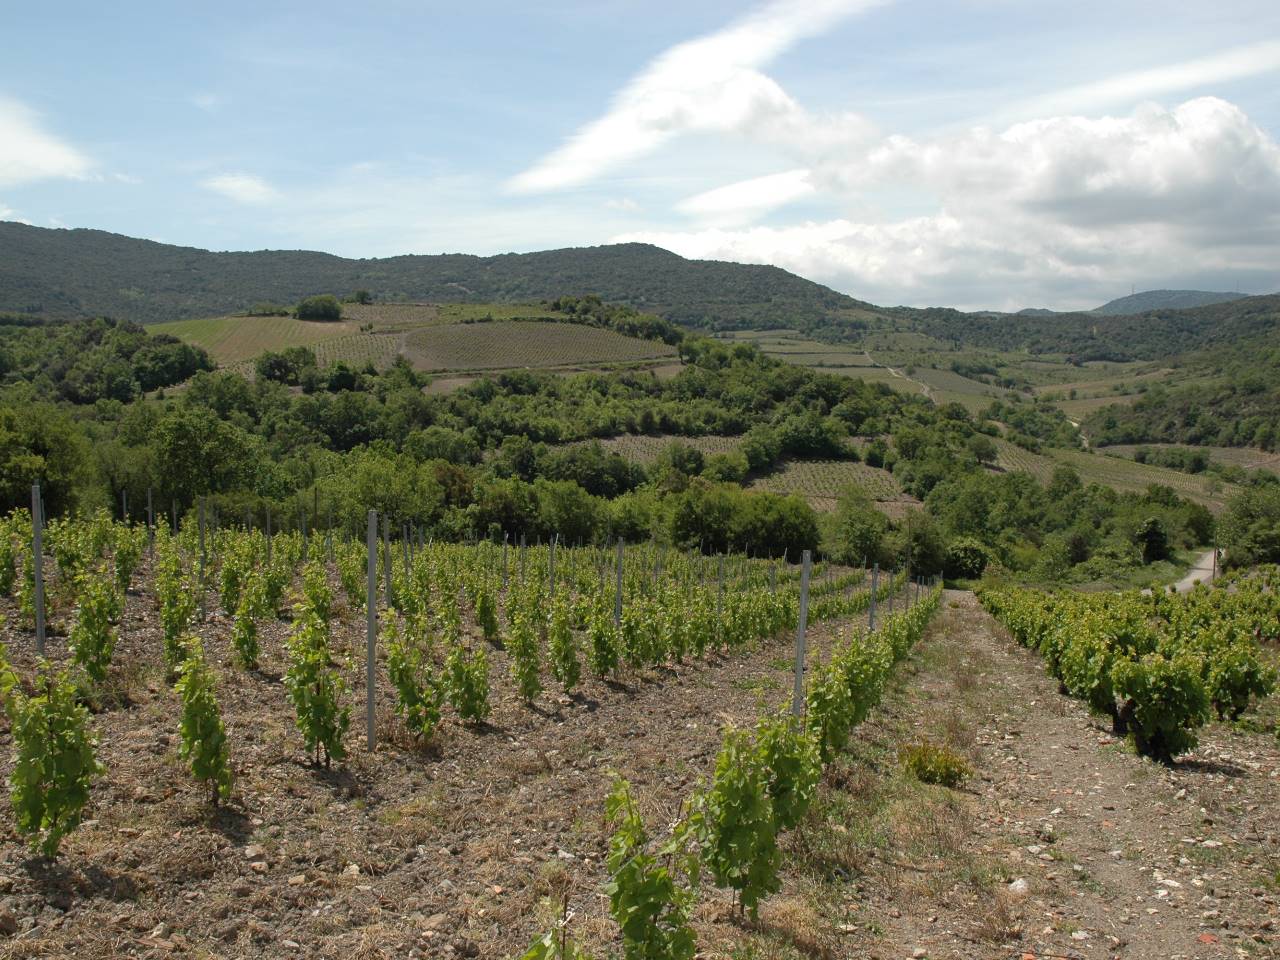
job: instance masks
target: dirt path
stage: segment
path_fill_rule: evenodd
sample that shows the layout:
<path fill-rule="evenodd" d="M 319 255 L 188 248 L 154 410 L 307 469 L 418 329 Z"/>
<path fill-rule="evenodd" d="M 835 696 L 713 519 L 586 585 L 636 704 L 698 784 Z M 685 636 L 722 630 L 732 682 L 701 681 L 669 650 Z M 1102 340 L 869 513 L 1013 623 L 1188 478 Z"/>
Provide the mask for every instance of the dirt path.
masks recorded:
<path fill-rule="evenodd" d="M 1214 549 L 1200 555 L 1186 575 L 1177 582 L 1175 586 L 1177 591 L 1181 593 L 1189 592 L 1195 586 L 1197 582 L 1208 583 L 1212 582 L 1216 566 L 1214 560 Z"/>
<path fill-rule="evenodd" d="M 898 370 L 887 365 L 875 361 L 869 351 L 864 350 L 864 354 L 867 358 L 869 364 L 873 366 L 878 366 L 888 371 L 891 375 L 895 377 L 916 385 L 921 388 L 924 396 L 931 401 L 935 399 L 930 386 L 923 382 L 915 379 Z"/>
<path fill-rule="evenodd" d="M 968 593 L 950 593 L 942 615 L 913 658 L 918 673 L 899 689 L 863 736 L 886 743 L 888 750 L 923 734 L 969 755 L 978 774 L 965 792 L 924 796 L 927 812 L 915 812 L 911 832 L 928 829 L 951 838 L 902 868 L 873 870 L 865 886 L 886 890 L 867 905 L 879 935 L 864 947 L 870 956 L 987 957 L 1110 958 L 1153 960 L 1280 956 L 1280 808 L 1280 746 L 1272 733 L 1243 733 L 1216 725 L 1205 731 L 1200 748 L 1169 769 L 1138 759 L 1080 704 L 1061 695 L 1036 656 L 1016 646 Z M 902 788 L 882 765 L 876 791 L 892 794 Z M 894 862 L 913 859 L 902 848 L 882 853 Z M 1275 700 L 1263 706 L 1262 722 L 1274 724 Z"/>

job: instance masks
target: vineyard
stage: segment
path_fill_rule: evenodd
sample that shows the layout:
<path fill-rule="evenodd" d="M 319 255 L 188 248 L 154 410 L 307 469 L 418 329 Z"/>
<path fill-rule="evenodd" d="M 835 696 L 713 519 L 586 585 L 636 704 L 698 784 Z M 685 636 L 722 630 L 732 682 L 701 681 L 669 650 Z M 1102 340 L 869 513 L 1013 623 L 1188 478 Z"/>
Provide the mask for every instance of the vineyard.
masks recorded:
<path fill-rule="evenodd" d="M 751 487 L 779 493 L 799 495 L 811 503 L 816 509 L 833 510 L 842 491 L 851 486 L 859 488 L 880 505 L 903 504 L 913 502 L 899 487 L 891 472 L 854 461 L 794 460 L 786 463 L 781 470 L 752 482 Z"/>
<path fill-rule="evenodd" d="M 1046 448 L 1042 454 L 1033 453 L 1006 440 L 994 438 L 998 453 L 997 465 L 1003 469 L 1029 472 L 1043 483 L 1049 482 L 1055 469 L 1065 465 L 1075 470 L 1085 484 L 1098 484 L 1122 491 L 1143 492 L 1152 484 L 1168 486 L 1180 495 L 1204 504 L 1214 510 L 1219 510 L 1237 487 L 1208 476 L 1187 474 L 1177 470 L 1140 463 L 1106 454 L 1053 448 Z"/>
<path fill-rule="evenodd" d="M 495 321 L 482 323 L 466 323 L 418 330 L 408 335 L 404 351 L 417 368 L 428 371 L 504 369 L 522 367 L 551 367 L 634 362 L 675 357 L 676 350 L 660 342 L 627 337 L 609 330 L 570 324 Z"/>
<path fill-rule="evenodd" d="M 1060 680 L 1064 692 L 1087 702 L 1091 709 L 1110 719 L 1116 734 L 1129 736 L 1139 752 L 1165 762 L 1196 747 L 1198 730 L 1214 716 L 1235 721 L 1256 701 L 1271 695 L 1277 675 L 1262 659 L 1259 643 L 1280 639 L 1280 568 L 1268 568 L 1248 577 L 1237 577 L 1216 588 L 1200 587 L 1183 596 L 1175 593 L 1129 594 L 1103 597 L 993 589 L 979 595 L 984 605 L 1007 627 L 1018 642 L 1039 652 L 1051 674 Z"/>
<path fill-rule="evenodd" d="M 208 319 L 176 321 L 154 325 L 148 328 L 154 333 L 172 335 L 205 349 L 220 367 L 250 361 L 265 351 L 278 351 L 295 346 L 315 347 L 328 341 L 358 335 L 357 325 L 349 322 L 330 323 L 301 321 L 290 317 L 253 317 L 232 316 Z"/>
<path fill-rule="evenodd" d="M 37 577 L 30 514 L 14 513 L 0 534 L 0 600 L 7 622 L 0 692 L 9 720 L 13 806 L 0 820 L 9 842 L 0 858 L 0 875 L 20 874 L 24 846 L 84 878 L 63 900 L 64 919 L 30 925 L 26 955 L 116 956 L 137 950 L 284 951 L 305 942 L 316 955 L 343 956 L 388 935 L 388 909 L 420 920 L 395 950 L 422 949 L 438 934 L 458 950 L 498 956 L 566 931 L 542 924 L 536 903 L 551 892 L 586 945 L 674 951 L 653 956 L 693 956 L 699 899 L 725 897 L 752 916 L 778 885 L 779 842 L 803 820 L 824 766 L 834 761 L 936 609 L 940 593 L 897 576 L 817 564 L 810 570 L 741 556 L 707 557 L 651 546 L 616 548 L 423 543 L 413 530 L 383 527 L 372 560 L 365 544 L 333 536 L 206 527 L 192 516 L 178 529 L 128 527 L 105 518 L 53 522 L 43 531 L 42 574 Z M 709 767 L 699 752 L 653 767 L 631 744 L 621 755 L 600 739 L 601 730 L 641 723 L 656 706 L 704 719 L 706 734 L 686 738 L 719 758 Z M 741 726 L 719 731 L 716 700 L 760 670 L 781 673 L 771 704 L 740 694 Z M 791 702 L 790 650 L 798 616 L 811 628 L 798 727 L 774 712 Z M 648 794 L 675 786 L 686 814 L 672 835 L 654 817 Z M 42 901 L 38 876 L 5 888 L 37 915 Z M 865 613 L 877 629 L 837 634 L 821 626 Z M 674 842 L 688 871 L 662 868 L 654 855 Z M 267 925 L 226 908 L 243 900 Z M 46 627 L 47 661 L 37 656 L 40 618 Z M 376 884 L 383 909 L 361 906 Z M 423 876 L 449 878 L 447 886 L 422 886 Z"/>
<path fill-rule="evenodd" d="M 603 439 L 598 441 L 607 452 L 617 454 L 634 463 L 649 465 L 656 462 L 661 452 L 672 444 L 677 442 L 697 450 L 705 456 L 731 453 L 739 448 L 742 438 L 730 436 L 656 436 L 637 434 L 627 434 L 616 437 Z M 595 441 L 579 441 L 578 444 L 590 443 Z"/>

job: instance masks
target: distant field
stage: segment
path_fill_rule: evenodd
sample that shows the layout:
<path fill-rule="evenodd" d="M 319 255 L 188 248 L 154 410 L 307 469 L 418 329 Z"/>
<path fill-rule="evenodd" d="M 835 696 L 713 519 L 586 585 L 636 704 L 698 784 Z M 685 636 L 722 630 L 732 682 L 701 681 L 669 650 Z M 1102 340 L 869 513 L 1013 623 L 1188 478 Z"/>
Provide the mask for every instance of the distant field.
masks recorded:
<path fill-rule="evenodd" d="M 1141 448 L 1159 449 L 1164 448 L 1199 450 L 1207 453 L 1212 461 L 1220 464 L 1240 467 L 1246 470 L 1262 470 L 1280 474 L 1280 453 L 1274 453 L 1254 448 L 1239 448 L 1177 444 L 1148 443 L 1131 445 L 1110 445 L 1104 448 L 1099 448 L 1099 452 L 1112 456 L 1132 459 L 1135 451 Z"/>
<path fill-rule="evenodd" d="M 1115 404 L 1124 405 L 1132 404 L 1138 397 L 1137 393 L 1128 395 L 1108 395 L 1108 396 L 1059 401 L 1053 404 L 1065 414 L 1068 418 L 1079 421 L 1096 410 Z"/>
<path fill-rule="evenodd" d="M 405 338 L 404 351 L 416 368 L 426 371 L 460 371 L 533 367 L 540 368 L 632 362 L 676 357 L 676 349 L 660 342 L 626 337 L 609 330 L 570 324 L 530 322 L 492 322 L 431 327 L 413 331 Z"/>
<path fill-rule="evenodd" d="M 743 438 L 735 436 L 714 436 L 688 437 L 664 435 L 624 435 L 616 437 L 603 439 L 599 441 L 608 452 L 617 453 L 632 462 L 646 466 L 655 462 L 662 450 L 671 444 L 677 442 L 698 450 L 706 456 L 735 451 L 740 445 Z M 593 441 L 578 441 L 575 445 L 585 444 Z"/>
<path fill-rule="evenodd" d="M 187 320 L 151 325 L 147 329 L 154 333 L 172 335 L 205 349 L 219 365 L 227 365 L 255 358 L 265 351 L 278 351 L 291 346 L 312 346 L 326 341 L 358 334 L 358 326 L 347 322 L 326 323 L 301 321 L 288 317 L 222 317 L 209 319 Z"/>
<path fill-rule="evenodd" d="M 303 322 L 290 317 L 231 316 L 151 325 L 151 331 L 173 335 L 207 350 L 220 367 L 250 374 L 253 361 L 264 352 L 302 346 L 312 348 L 321 367 L 340 360 L 356 367 L 388 365 L 398 354 L 405 354 L 418 369 L 433 372 L 465 372 L 534 367 L 550 369 L 619 364 L 650 364 L 660 376 L 671 377 L 681 370 L 676 349 L 663 343 L 627 337 L 612 331 L 579 325 L 533 320 L 527 318 L 560 316 L 536 304 L 379 304 L 343 304 L 344 320 L 332 323 Z"/>
<path fill-rule="evenodd" d="M 1064 464 L 1073 467 L 1085 484 L 1095 483 L 1130 492 L 1143 492 L 1150 484 L 1161 484 L 1172 488 L 1181 495 L 1215 509 L 1220 509 L 1228 497 L 1238 489 L 1235 485 L 1222 482 L 1213 478 L 1188 474 L 1175 470 L 1143 464 L 1103 454 L 1045 448 L 1044 453 L 1035 454 L 997 437 L 998 466 L 1007 470 L 1021 470 L 1031 473 L 1042 482 L 1049 482 L 1057 465 Z"/>
<path fill-rule="evenodd" d="M 840 493 L 849 486 L 859 487 L 873 500 L 885 504 L 912 502 L 911 498 L 904 494 L 893 475 L 888 471 L 857 462 L 822 460 L 794 460 L 786 463 L 781 470 L 751 482 L 750 487 L 779 493 L 800 495 L 818 510 L 830 511 L 834 509 Z"/>

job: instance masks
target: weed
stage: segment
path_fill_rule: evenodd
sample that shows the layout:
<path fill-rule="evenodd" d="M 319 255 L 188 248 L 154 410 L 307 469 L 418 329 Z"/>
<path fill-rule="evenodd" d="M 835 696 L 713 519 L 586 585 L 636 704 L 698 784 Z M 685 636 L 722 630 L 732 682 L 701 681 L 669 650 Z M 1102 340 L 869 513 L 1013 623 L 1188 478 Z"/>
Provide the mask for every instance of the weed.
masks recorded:
<path fill-rule="evenodd" d="M 898 756 L 906 772 L 921 782 L 955 788 L 973 776 L 973 770 L 965 759 L 945 746 L 936 745 L 926 740 L 903 748 Z"/>

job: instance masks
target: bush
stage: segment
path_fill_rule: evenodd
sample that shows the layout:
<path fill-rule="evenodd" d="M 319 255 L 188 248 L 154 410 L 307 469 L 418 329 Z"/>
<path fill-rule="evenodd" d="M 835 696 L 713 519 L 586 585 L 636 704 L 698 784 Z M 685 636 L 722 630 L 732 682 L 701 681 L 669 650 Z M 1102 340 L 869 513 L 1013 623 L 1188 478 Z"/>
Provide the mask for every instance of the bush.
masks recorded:
<path fill-rule="evenodd" d="M 339 321 L 342 316 L 342 309 L 341 304 L 336 297 L 327 294 L 308 297 L 299 302 L 294 312 L 296 317 L 301 320 L 314 321 Z"/>
<path fill-rule="evenodd" d="M 952 541 L 947 547 L 944 562 L 944 572 L 949 579 L 975 579 L 981 576 L 991 558 L 988 549 L 979 541 L 973 538 L 964 537 Z"/>
<path fill-rule="evenodd" d="M 970 778 L 974 772 L 966 760 L 948 748 L 924 740 L 919 743 L 910 745 L 901 750 L 899 756 L 905 771 L 921 782 L 955 788 Z"/>

